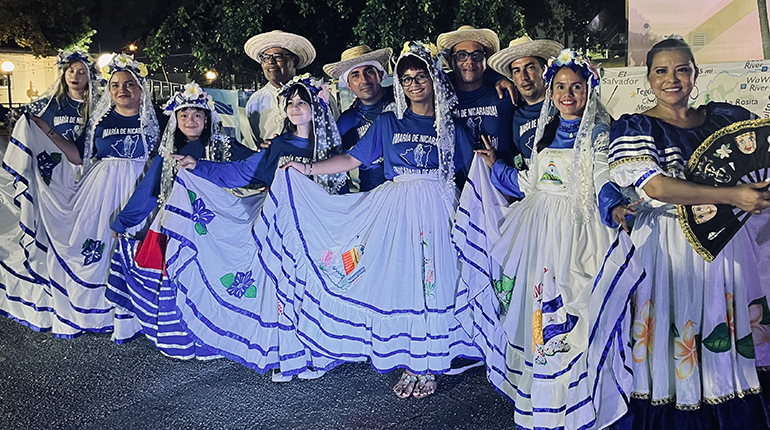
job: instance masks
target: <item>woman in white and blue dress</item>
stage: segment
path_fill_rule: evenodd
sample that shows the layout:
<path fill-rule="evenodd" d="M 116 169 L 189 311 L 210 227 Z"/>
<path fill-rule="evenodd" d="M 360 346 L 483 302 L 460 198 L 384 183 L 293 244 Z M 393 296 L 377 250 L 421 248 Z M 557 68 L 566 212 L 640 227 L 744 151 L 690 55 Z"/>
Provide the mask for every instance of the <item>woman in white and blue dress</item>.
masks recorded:
<path fill-rule="evenodd" d="M 295 374 L 304 379 L 316 378 L 340 361 L 312 353 L 298 339 L 291 323 L 285 318 L 277 301 L 274 282 L 260 264 L 264 254 L 254 239 L 253 226 L 262 217 L 261 208 L 266 192 L 246 198 L 237 198 L 220 187 L 240 187 L 250 184 L 270 185 L 277 168 L 292 160 L 307 162 L 320 161 L 341 150 L 341 141 L 331 112 L 328 106 L 326 85 L 308 76 L 296 76 L 281 92 L 287 116 L 283 134 L 274 138 L 270 147 L 243 160 L 227 163 L 216 163 L 178 154 L 171 155 L 181 161 L 174 188 L 159 218 L 160 231 L 169 237 L 166 255 L 168 278 L 175 296 L 168 297 L 185 331 L 199 344 L 216 353 L 261 372 L 276 368 L 273 378 L 276 382 L 290 381 Z M 346 175 L 316 175 L 315 181 L 323 187 L 323 192 L 336 193 L 346 184 Z"/>
<path fill-rule="evenodd" d="M 19 182 L 27 187 L 24 193 L 29 204 L 22 208 L 22 220 L 29 219 L 34 228 L 27 231 L 37 246 L 46 246 L 46 254 L 26 257 L 30 267 L 44 267 L 46 271 L 38 288 L 43 290 L 29 306 L 42 314 L 38 318 L 50 318 L 50 326 L 54 336 L 71 338 L 86 332 L 112 332 L 120 318 L 132 319 L 127 315 L 118 315 L 105 299 L 105 288 L 114 241 L 110 235 L 109 224 L 116 212 L 127 200 L 144 171 L 147 159 L 158 137 L 158 125 L 144 82 L 147 71 L 144 65 L 125 55 L 117 55 L 100 71 L 108 82 L 109 96 L 102 97 L 91 112 L 82 158 L 74 143 L 62 139 L 55 144 L 47 137 L 55 133 L 47 123 L 31 116 L 37 126 L 26 120 L 19 121 L 14 131 L 15 141 L 6 157 L 6 162 L 19 176 Z M 75 182 L 72 164 L 83 164 L 82 178 Z M 121 333 L 114 333 L 115 340 L 121 339 Z"/>
<path fill-rule="evenodd" d="M 167 237 L 161 233 L 160 216 L 156 217 L 156 221 L 142 237 L 141 246 L 138 238 L 124 236 L 127 230 L 146 221 L 156 209 L 162 211 L 162 207 L 171 191 L 177 170 L 177 160 L 169 156 L 174 153 L 200 160 L 219 162 L 236 161 L 249 157 L 253 152 L 229 137 L 219 133 L 221 123 L 212 99 L 198 84 L 191 82 L 168 100 L 163 112 L 169 119 L 159 147 L 160 156 L 155 158 L 141 182 L 137 186 L 129 200 L 111 223 L 112 235 L 120 240 L 112 258 L 111 271 L 106 297 L 110 303 L 129 312 L 139 319 L 143 333 L 160 351 L 168 356 L 185 359 L 193 358 L 204 359 L 218 356 L 195 341 L 180 326 L 179 315 L 175 310 L 174 293 L 164 273 L 164 260 Z"/>
<path fill-rule="evenodd" d="M 634 376 L 620 383 L 615 391 L 621 390 L 628 398 L 628 413 L 616 426 L 620 429 L 714 429 L 769 429 L 767 404 L 760 392 L 761 368 L 770 365 L 770 344 L 767 297 L 770 269 L 763 261 L 770 251 L 756 247 L 756 240 L 768 236 L 767 211 L 770 201 L 766 182 L 729 187 L 714 187 L 694 184 L 686 180 L 684 174 L 687 161 L 702 142 L 719 129 L 755 116 L 745 109 L 725 103 L 712 102 L 696 108 L 688 106 L 699 73 L 690 47 L 680 39 L 671 38 L 656 44 L 647 55 L 647 79 L 657 100 L 656 106 L 641 114 L 623 115 L 612 127 L 609 153 L 610 173 L 619 186 L 628 187 L 645 199 L 635 218 L 631 238 L 637 249 L 636 257 L 646 270 L 646 277 L 637 287 L 633 297 L 632 330 L 626 337 L 632 347 L 627 350 L 626 364 Z M 705 261 L 689 243 L 679 223 L 676 205 L 727 204 L 762 215 L 764 234 L 742 227 L 712 262 Z"/>
<path fill-rule="evenodd" d="M 459 278 L 457 257 L 449 239 L 450 222 L 456 203 L 455 173 L 465 173 L 471 158 L 472 136 L 450 117 L 456 99 L 443 72 L 437 66 L 429 45 L 408 42 L 397 62 L 396 112 L 385 112 L 375 120 L 360 141 L 346 153 L 321 163 L 289 163 L 273 182 L 256 234 L 265 255 L 265 267 L 277 282 L 279 301 L 284 313 L 293 323 L 301 340 L 314 352 L 346 361 L 369 360 L 377 372 L 388 372 L 400 368 L 405 370 L 394 390 L 399 397 L 425 397 L 433 393 L 438 385 L 434 375 L 447 372 L 454 357 L 479 358 L 480 354 L 454 318 L 454 297 Z M 383 159 L 386 182 L 369 192 L 342 196 L 330 196 L 302 175 L 325 174 L 372 166 Z"/>
<path fill-rule="evenodd" d="M 37 331 L 49 331 L 52 325 L 51 314 L 43 303 L 47 300 L 44 289 L 38 286 L 45 284 L 45 237 L 36 242 L 33 236 L 35 230 L 34 219 L 29 217 L 34 211 L 24 211 L 28 218 L 21 220 L 22 206 L 30 205 L 29 194 L 24 193 L 26 186 L 22 178 L 10 165 L 6 164 L 6 173 L 0 174 L 0 192 L 5 203 L 0 211 L 0 280 L 0 313 Z M 75 172 L 84 148 L 86 120 L 98 97 L 95 64 L 86 52 L 75 51 L 59 52 L 57 64 L 61 73 L 55 82 L 38 100 L 25 107 L 29 115 L 42 118 L 36 122 L 49 133 L 48 137 L 59 149 L 55 158 L 60 159 L 63 153 L 67 159 L 72 161 Z M 7 151 L 9 162 L 20 148 L 14 137 L 12 145 L 18 147 Z M 78 152 L 64 153 L 72 148 L 72 142 Z M 29 265 L 28 260 L 43 263 Z"/>
<path fill-rule="evenodd" d="M 498 159 L 488 145 L 477 154 L 454 221 L 453 235 L 462 263 L 462 285 L 457 297 L 457 317 L 484 355 L 490 382 L 515 405 L 514 421 L 518 428 L 560 428 L 575 429 L 594 424 L 597 418 L 589 395 L 593 383 L 586 355 L 590 340 L 605 342 L 609 336 L 606 332 L 591 333 L 600 310 L 592 308 L 592 295 L 608 298 L 600 291 L 592 291 L 591 279 L 602 268 L 604 255 L 612 242 L 613 230 L 612 208 L 626 209 L 628 202 L 609 181 L 606 154 L 609 141 L 609 116 L 599 100 L 597 70 L 573 51 L 566 49 L 550 62 L 544 76 L 547 91 L 534 141 L 536 145 L 525 169 L 520 171 Z M 621 315 L 630 292 L 621 297 L 621 307 L 606 311 L 615 314 L 610 330 Z M 522 199 L 508 206 L 503 194 Z M 550 118 L 554 105 L 558 114 Z"/>

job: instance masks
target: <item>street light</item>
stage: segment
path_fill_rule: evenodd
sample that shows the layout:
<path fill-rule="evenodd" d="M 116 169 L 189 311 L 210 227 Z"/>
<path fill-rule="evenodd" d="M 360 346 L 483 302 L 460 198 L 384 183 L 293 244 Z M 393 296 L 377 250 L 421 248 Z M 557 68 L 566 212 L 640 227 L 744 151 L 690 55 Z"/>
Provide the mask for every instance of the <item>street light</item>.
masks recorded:
<path fill-rule="evenodd" d="M 10 110 L 12 107 L 11 81 L 11 75 L 15 67 L 14 63 L 7 60 L 0 63 L 0 69 L 6 75 L 8 92 L 9 108 Z"/>
<path fill-rule="evenodd" d="M 110 53 L 106 53 L 99 56 L 99 57 L 97 61 L 98 66 L 100 69 L 109 63 L 112 58 L 115 55 Z"/>
<path fill-rule="evenodd" d="M 213 69 L 209 69 L 205 74 L 206 79 L 210 82 L 216 80 L 218 75 L 216 71 Z"/>

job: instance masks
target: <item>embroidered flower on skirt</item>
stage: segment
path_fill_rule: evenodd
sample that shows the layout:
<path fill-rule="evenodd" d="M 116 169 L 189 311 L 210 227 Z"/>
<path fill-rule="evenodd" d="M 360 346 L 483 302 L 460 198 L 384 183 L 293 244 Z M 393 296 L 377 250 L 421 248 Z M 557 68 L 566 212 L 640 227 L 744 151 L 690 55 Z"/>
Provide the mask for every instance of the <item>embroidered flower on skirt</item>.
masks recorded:
<path fill-rule="evenodd" d="M 253 298 L 257 296 L 256 286 L 253 285 L 254 279 L 252 276 L 252 271 L 250 270 L 247 272 L 243 272 L 229 273 L 220 278 L 220 281 L 230 295 L 239 298 L 247 297 L 248 298 Z"/>
<path fill-rule="evenodd" d="M 193 212 L 190 219 L 195 223 L 195 231 L 200 235 L 204 235 L 208 233 L 206 226 L 215 218 L 214 212 L 208 209 L 202 199 L 198 198 L 194 191 L 188 190 L 188 194 L 192 204 Z"/>
<path fill-rule="evenodd" d="M 62 161 L 62 153 L 55 153 L 49 154 L 44 151 L 37 155 L 38 169 L 44 182 L 48 185 L 50 185 L 52 174 L 53 169 Z"/>
<path fill-rule="evenodd" d="M 95 263 L 101 260 L 105 247 L 105 245 L 102 241 L 88 238 L 83 242 L 81 254 L 85 257 L 83 265 L 86 266 L 90 264 Z"/>

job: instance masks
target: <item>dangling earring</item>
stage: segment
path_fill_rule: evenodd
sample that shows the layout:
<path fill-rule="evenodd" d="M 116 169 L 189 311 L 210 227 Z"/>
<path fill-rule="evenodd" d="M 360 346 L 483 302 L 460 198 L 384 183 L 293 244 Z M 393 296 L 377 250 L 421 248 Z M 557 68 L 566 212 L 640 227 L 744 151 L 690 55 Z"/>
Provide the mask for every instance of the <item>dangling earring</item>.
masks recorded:
<path fill-rule="evenodd" d="M 694 98 L 691 94 L 690 97 L 692 100 L 696 100 L 698 97 L 700 93 L 700 91 L 697 85 L 694 85 L 694 87 L 697 91 L 697 93 Z"/>

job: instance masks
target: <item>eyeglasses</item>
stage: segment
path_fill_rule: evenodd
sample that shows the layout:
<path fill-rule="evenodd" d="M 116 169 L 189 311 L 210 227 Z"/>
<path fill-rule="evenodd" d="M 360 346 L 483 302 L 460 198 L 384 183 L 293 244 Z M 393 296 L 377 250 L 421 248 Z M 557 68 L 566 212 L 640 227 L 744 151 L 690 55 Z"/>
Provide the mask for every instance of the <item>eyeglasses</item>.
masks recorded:
<path fill-rule="evenodd" d="M 271 60 L 282 63 L 290 58 L 290 54 L 279 53 L 269 54 L 264 53 L 260 55 L 260 59 L 262 63 L 267 63 Z"/>
<path fill-rule="evenodd" d="M 459 51 L 455 53 L 454 52 L 453 57 L 456 61 L 461 63 L 466 61 L 469 57 L 473 62 L 479 62 L 483 61 L 484 57 L 484 51 L 476 51 L 469 53 L 465 51 Z"/>
<path fill-rule="evenodd" d="M 420 73 L 413 77 L 404 77 L 399 80 L 402 86 L 406 88 L 410 87 L 414 83 L 421 85 L 426 83 L 429 81 L 430 77 L 424 73 Z"/>

